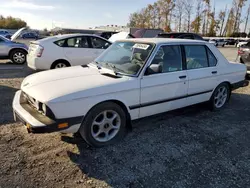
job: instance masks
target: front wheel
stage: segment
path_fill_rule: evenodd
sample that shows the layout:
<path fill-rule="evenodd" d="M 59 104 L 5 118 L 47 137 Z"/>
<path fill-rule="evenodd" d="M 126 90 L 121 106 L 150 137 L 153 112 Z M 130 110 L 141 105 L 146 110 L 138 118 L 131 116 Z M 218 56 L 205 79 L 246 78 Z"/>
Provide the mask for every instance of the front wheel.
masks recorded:
<path fill-rule="evenodd" d="M 228 100 L 229 100 L 231 93 L 231 91 L 228 84 L 224 83 L 221 84 L 215 89 L 213 94 L 210 100 L 211 109 L 214 110 L 218 110 L 224 107 Z"/>
<path fill-rule="evenodd" d="M 115 143 L 124 137 L 126 132 L 126 115 L 124 111 L 120 106 L 115 103 L 111 102 L 104 102 L 94 107 L 87 115 L 82 123 L 82 124 L 79 131 L 81 135 L 88 144 L 95 147 L 101 147 Z"/>
<path fill-rule="evenodd" d="M 13 50 L 10 54 L 10 58 L 13 63 L 18 64 L 24 64 L 26 61 L 26 57 L 27 53 L 23 50 L 22 50 L 16 49 L 18 50 Z"/>

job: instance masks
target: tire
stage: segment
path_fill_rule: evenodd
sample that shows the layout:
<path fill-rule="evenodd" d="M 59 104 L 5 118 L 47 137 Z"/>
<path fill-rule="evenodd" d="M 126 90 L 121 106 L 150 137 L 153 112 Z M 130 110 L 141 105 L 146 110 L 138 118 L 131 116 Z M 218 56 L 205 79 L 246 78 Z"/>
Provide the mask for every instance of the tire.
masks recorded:
<path fill-rule="evenodd" d="M 14 64 L 22 64 L 26 63 L 26 58 L 27 52 L 23 50 L 19 49 L 15 49 L 17 50 L 13 50 L 10 54 L 10 57 L 9 57 Z"/>
<path fill-rule="evenodd" d="M 126 114 L 122 108 L 118 105 L 116 103 L 110 102 L 104 102 L 92 108 L 87 114 L 83 121 L 79 130 L 80 133 L 84 140 L 90 145 L 94 147 L 102 147 L 116 143 L 124 137 L 126 133 Z M 106 115 L 106 119 L 104 115 L 106 111 Z M 112 115 L 116 114 L 116 119 L 115 116 Z"/>
<path fill-rule="evenodd" d="M 218 86 L 217 86 L 212 95 L 209 102 L 211 110 L 219 110 L 224 107 L 229 100 L 231 95 L 231 91 L 229 86 L 230 85 L 226 83 L 222 83 Z"/>
<path fill-rule="evenodd" d="M 57 61 L 53 63 L 51 67 L 51 69 L 56 69 L 61 68 L 70 67 L 70 64 L 66 61 Z"/>
<path fill-rule="evenodd" d="M 226 46 L 224 45 L 223 43 L 222 47 Z"/>

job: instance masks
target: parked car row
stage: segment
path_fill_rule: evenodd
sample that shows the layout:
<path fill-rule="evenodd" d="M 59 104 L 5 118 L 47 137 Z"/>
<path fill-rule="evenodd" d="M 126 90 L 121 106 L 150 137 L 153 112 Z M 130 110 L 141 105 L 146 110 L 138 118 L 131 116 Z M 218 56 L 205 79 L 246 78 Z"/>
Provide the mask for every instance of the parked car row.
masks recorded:
<path fill-rule="evenodd" d="M 46 133 L 57 132 L 74 133 L 79 132 L 87 143 L 95 147 L 100 147 L 115 143 L 125 136 L 127 129 L 131 128 L 131 121 L 141 118 L 207 101 L 211 109 L 218 110 L 225 106 L 230 97 L 232 90 L 249 85 L 245 80 L 246 66 L 242 64 L 229 62 L 218 50 L 214 45 L 201 40 L 153 38 L 134 38 L 118 40 L 112 43 L 98 36 L 87 35 L 65 35 L 51 37 L 37 41 L 31 43 L 27 59 L 29 67 L 46 69 L 57 68 L 68 66 L 67 62 L 73 65 L 80 64 L 83 65 L 41 72 L 26 77 L 21 84 L 21 89 L 16 92 L 13 101 L 14 118 L 23 122 L 29 132 L 36 133 Z"/>
<path fill-rule="evenodd" d="M 239 62 L 246 65 L 247 69 L 247 74 L 250 74 L 250 40 L 247 44 L 240 46 L 238 52 L 238 56 Z"/>

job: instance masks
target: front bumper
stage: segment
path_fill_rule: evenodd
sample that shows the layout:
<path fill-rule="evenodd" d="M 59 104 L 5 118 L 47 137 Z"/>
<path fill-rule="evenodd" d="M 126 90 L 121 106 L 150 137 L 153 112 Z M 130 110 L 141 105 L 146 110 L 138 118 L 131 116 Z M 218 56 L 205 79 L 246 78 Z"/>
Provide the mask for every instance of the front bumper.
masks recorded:
<path fill-rule="evenodd" d="M 249 81 L 245 80 L 232 84 L 232 90 L 239 89 L 237 88 L 243 87 L 247 87 L 249 85 Z"/>
<path fill-rule="evenodd" d="M 21 93 L 21 89 L 17 91 L 14 97 L 12 107 L 13 105 L 13 113 L 15 121 L 19 120 L 24 124 L 28 131 L 28 132 L 37 133 L 45 133 L 58 132 L 62 132 L 67 129 L 82 122 L 83 116 L 77 117 L 68 118 L 58 119 L 53 120 L 48 117 L 43 115 L 36 110 L 27 103 L 23 102 L 20 102 Z"/>

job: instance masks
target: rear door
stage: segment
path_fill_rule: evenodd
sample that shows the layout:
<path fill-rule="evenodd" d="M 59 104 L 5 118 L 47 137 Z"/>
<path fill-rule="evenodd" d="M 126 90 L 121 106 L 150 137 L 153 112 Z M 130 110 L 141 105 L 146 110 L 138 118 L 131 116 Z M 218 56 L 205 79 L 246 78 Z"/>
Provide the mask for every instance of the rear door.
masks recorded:
<path fill-rule="evenodd" d="M 93 57 L 91 51 L 90 44 L 89 44 L 87 36 L 81 36 L 77 37 L 73 37 L 65 39 L 63 46 L 63 50 L 65 55 L 70 62 L 71 65 L 82 65 L 90 63 L 93 59 Z"/>
<path fill-rule="evenodd" d="M 218 75 L 219 75 L 218 69 L 216 66 L 217 64 L 217 60 L 213 54 L 208 48 L 206 45 L 184 45 L 184 49 L 186 58 L 185 59 L 187 67 L 187 71 L 189 80 L 188 94 L 188 98 L 187 100 L 189 105 L 190 105 L 206 101 L 208 101 L 213 91 L 213 90 L 219 83 Z"/>
<path fill-rule="evenodd" d="M 91 47 L 89 51 L 91 58 L 92 56 L 92 61 L 96 58 L 106 49 L 112 44 L 108 41 L 96 36 L 90 36 L 89 39 L 90 47 Z"/>

